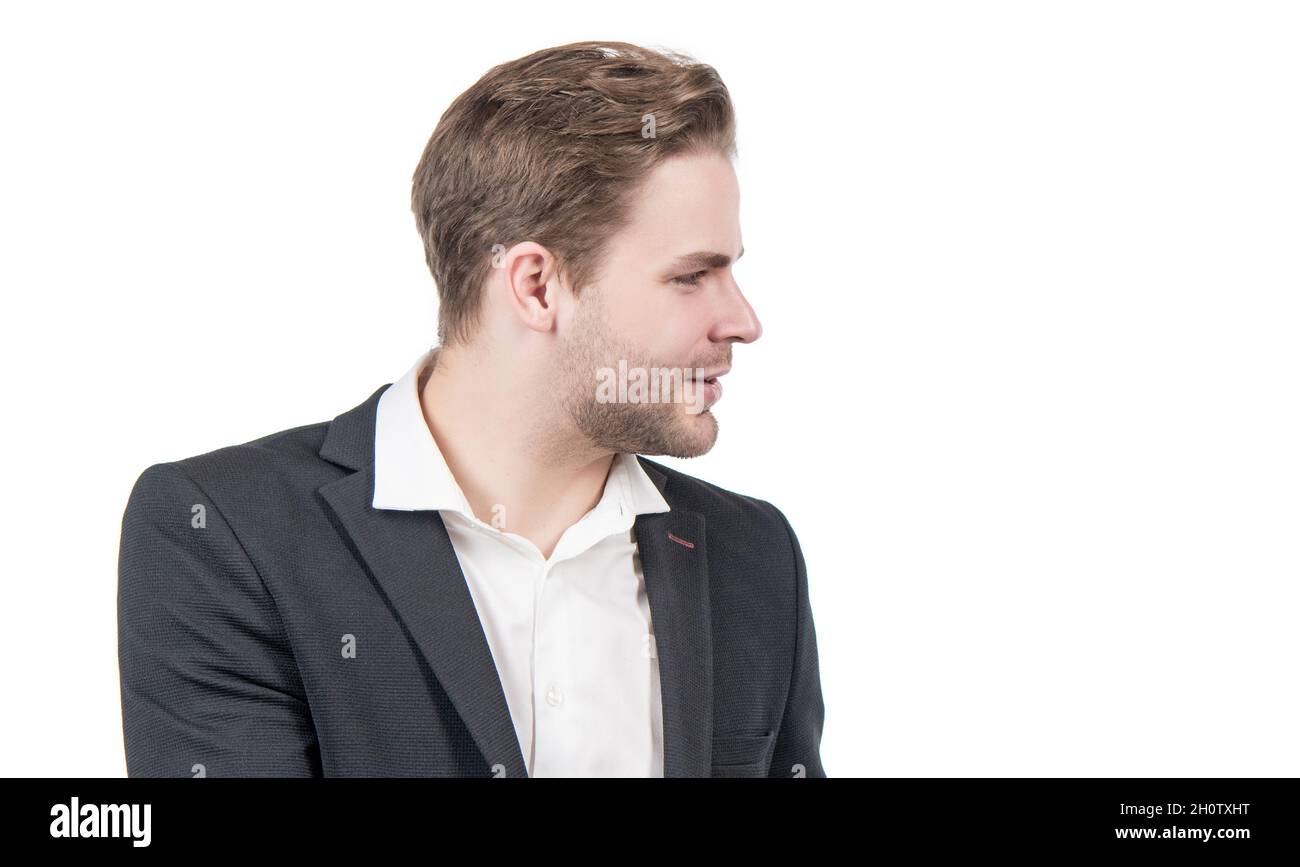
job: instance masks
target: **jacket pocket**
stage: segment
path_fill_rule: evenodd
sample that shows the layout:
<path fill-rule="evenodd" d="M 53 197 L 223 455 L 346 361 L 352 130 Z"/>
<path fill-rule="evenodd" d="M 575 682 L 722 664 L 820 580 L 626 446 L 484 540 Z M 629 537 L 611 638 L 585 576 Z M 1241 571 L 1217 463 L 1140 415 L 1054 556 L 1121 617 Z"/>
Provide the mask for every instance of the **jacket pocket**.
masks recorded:
<path fill-rule="evenodd" d="M 771 750 L 774 743 L 774 732 L 737 734 L 726 733 L 714 736 L 712 740 L 712 777 L 767 777 Z"/>

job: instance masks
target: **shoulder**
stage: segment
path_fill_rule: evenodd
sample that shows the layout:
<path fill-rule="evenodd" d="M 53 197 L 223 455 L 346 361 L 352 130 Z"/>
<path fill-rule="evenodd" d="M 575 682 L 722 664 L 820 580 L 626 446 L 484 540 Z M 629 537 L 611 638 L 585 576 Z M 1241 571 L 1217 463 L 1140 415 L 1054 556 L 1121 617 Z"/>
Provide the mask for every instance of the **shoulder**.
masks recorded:
<path fill-rule="evenodd" d="M 132 501 L 182 489 L 235 509 L 260 503 L 282 505 L 295 499 L 310 498 L 317 487 L 341 474 L 342 470 L 320 457 L 319 451 L 329 426 L 329 421 L 320 421 L 270 433 L 252 440 L 173 460 L 151 464 L 139 474 L 131 494 Z"/>

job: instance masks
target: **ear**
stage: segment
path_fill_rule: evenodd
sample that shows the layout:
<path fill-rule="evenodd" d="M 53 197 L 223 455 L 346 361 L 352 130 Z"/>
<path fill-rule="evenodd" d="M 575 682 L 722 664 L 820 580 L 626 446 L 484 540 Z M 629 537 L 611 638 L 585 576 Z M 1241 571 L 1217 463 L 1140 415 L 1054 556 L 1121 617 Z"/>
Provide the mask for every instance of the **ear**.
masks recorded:
<path fill-rule="evenodd" d="M 504 291 L 507 307 L 514 320 L 535 332 L 552 332 L 555 325 L 558 297 L 561 290 L 558 261 L 554 255 L 542 245 L 530 241 L 516 244 L 504 253 L 500 261 L 504 279 Z"/>

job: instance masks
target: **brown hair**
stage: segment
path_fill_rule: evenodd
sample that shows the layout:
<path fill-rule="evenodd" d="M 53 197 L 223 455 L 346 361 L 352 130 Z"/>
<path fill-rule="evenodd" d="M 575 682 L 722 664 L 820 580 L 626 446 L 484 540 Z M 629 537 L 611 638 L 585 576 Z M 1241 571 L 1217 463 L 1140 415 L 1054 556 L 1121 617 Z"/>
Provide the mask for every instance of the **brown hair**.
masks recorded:
<path fill-rule="evenodd" d="M 735 156 L 735 121 L 729 93 L 715 69 L 676 52 L 654 50 L 622 42 L 586 41 L 545 49 L 493 68 L 450 104 L 429 140 L 413 176 L 412 207 L 440 298 L 438 336 L 442 344 L 468 338 L 478 319 L 482 286 L 492 265 L 493 246 L 533 241 L 553 252 L 575 293 L 596 275 L 606 238 L 627 224 L 631 193 L 661 161 L 678 154 L 713 151 Z"/>

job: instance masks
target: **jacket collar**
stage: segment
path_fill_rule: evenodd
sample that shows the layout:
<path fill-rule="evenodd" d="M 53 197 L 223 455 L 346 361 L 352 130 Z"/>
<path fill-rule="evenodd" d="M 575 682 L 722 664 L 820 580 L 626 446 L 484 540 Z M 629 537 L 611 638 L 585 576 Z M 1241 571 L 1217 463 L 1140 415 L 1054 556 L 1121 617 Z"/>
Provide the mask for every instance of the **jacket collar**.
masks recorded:
<path fill-rule="evenodd" d="M 353 472 L 318 487 L 362 565 L 388 599 L 462 719 L 489 766 L 501 765 L 510 778 L 528 775 L 501 683 L 469 589 L 439 512 L 374 509 L 376 420 L 379 402 L 391 382 L 331 421 L 318 455 Z M 670 511 L 638 514 L 634 524 L 654 630 L 654 651 L 659 663 L 663 720 L 665 777 L 707 777 L 710 773 L 713 726 L 713 669 L 709 580 L 704 515 L 675 503 L 668 476 L 655 464 L 637 455 L 638 462 L 670 507 Z"/>

